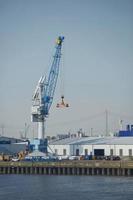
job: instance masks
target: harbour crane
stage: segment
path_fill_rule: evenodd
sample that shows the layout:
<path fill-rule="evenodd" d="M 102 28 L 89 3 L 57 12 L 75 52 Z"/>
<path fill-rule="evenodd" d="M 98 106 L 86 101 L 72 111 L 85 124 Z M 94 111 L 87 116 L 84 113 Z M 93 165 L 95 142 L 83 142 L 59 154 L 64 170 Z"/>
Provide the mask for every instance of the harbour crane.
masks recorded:
<path fill-rule="evenodd" d="M 43 140 L 45 137 L 45 123 L 47 116 L 48 118 L 50 108 L 53 101 L 54 94 L 57 82 L 57 80 L 59 72 L 59 67 L 61 56 L 61 52 L 62 44 L 64 40 L 64 36 L 59 36 L 56 41 L 56 44 L 55 49 L 56 47 L 55 53 L 53 59 L 52 66 L 51 66 L 49 74 L 48 79 L 44 76 L 41 77 L 36 87 L 33 97 L 32 101 L 31 116 L 31 121 L 34 122 L 38 122 L 38 139 Z M 67 108 L 69 106 L 67 105 L 66 105 Z M 64 98 L 63 96 L 62 101 Z M 65 102 L 64 105 L 65 106 Z M 58 106 L 59 108 L 59 105 Z"/>

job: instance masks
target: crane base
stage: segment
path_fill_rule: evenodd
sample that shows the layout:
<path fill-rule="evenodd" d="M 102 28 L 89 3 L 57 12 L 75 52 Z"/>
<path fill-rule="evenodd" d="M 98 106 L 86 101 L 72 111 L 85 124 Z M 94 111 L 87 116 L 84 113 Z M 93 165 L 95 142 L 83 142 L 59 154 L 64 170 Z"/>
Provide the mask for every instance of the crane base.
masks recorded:
<path fill-rule="evenodd" d="M 47 139 L 40 139 L 34 138 L 36 139 L 32 139 L 30 140 L 29 149 L 30 151 L 34 151 L 37 150 L 42 152 L 47 153 L 48 142 Z"/>

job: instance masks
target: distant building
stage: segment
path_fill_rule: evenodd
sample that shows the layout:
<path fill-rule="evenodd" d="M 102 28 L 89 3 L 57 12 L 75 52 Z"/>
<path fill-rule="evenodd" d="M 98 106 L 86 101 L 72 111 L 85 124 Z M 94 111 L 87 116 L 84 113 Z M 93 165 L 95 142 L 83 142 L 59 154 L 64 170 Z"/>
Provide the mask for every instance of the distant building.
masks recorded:
<path fill-rule="evenodd" d="M 118 136 L 121 137 L 132 137 L 133 135 L 133 125 L 127 125 L 126 128 L 126 130 L 120 130 Z"/>
<path fill-rule="evenodd" d="M 56 137 L 56 139 L 61 140 L 61 139 L 72 138 L 80 138 L 78 137 L 82 138 L 80 137 L 86 137 L 85 133 L 83 132 L 81 128 L 76 132 L 78 133 L 70 133 L 70 132 L 66 134 L 58 134 Z"/>
<path fill-rule="evenodd" d="M 71 136 L 68 134 L 58 134 L 56 138 L 60 140 L 61 139 L 69 138 Z"/>

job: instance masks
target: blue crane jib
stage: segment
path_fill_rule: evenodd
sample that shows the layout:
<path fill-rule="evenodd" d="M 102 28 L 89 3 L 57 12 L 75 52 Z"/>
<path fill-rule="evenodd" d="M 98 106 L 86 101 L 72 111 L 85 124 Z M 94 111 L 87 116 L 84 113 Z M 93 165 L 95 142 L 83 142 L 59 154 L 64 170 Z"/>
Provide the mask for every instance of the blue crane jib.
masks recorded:
<path fill-rule="evenodd" d="M 35 122 L 39 122 L 44 121 L 44 119 L 48 116 L 51 105 L 53 101 L 53 98 L 56 86 L 58 76 L 59 72 L 59 66 L 61 57 L 61 53 L 62 43 L 64 41 L 64 37 L 63 36 L 59 36 L 56 41 L 56 45 L 55 48 L 56 48 L 52 64 L 49 74 L 48 79 L 46 77 L 42 76 L 39 81 L 35 90 L 33 97 L 31 113 L 32 121 Z"/>

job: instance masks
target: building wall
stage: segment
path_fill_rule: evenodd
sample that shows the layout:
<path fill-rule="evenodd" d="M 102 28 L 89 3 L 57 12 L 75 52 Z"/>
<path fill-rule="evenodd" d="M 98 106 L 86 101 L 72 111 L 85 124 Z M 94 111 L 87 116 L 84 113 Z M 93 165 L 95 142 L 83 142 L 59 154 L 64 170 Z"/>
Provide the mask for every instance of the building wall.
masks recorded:
<path fill-rule="evenodd" d="M 81 155 L 85 155 L 86 152 L 87 154 L 88 155 L 94 155 L 94 150 L 97 149 L 104 149 L 104 155 L 106 156 L 110 156 L 111 154 L 115 156 L 133 156 L 133 145 L 118 145 L 101 144 L 103 145 L 96 144 L 82 145 L 73 144 L 69 145 L 50 145 L 52 151 L 57 153 L 57 155 L 63 155 L 63 152 L 65 148 L 66 150 L 66 155 L 70 156 L 73 155 L 77 155 L 78 152 L 80 156 Z"/>
<path fill-rule="evenodd" d="M 16 143 L 14 144 L 0 144 L 0 154 L 9 155 L 15 155 L 21 152 L 21 151 L 25 151 L 27 146 L 26 144 L 22 144 Z"/>
<path fill-rule="evenodd" d="M 107 155 L 107 156 L 111 155 L 111 148 L 113 151 L 113 155 L 116 156 L 129 156 L 129 148 L 132 152 L 132 156 L 133 154 L 133 145 L 106 145 L 102 146 L 105 148 L 105 155 Z"/>
<path fill-rule="evenodd" d="M 48 145 L 50 146 L 49 151 L 50 153 L 54 153 L 58 155 L 64 155 L 64 150 L 66 150 L 66 155 L 70 156 L 68 155 L 72 154 L 70 152 L 70 145 Z"/>
<path fill-rule="evenodd" d="M 131 149 L 132 150 L 132 154 L 133 156 L 133 145 L 116 145 L 116 155 L 120 155 L 120 149 L 123 149 L 123 156 L 129 156 L 129 149 Z"/>

